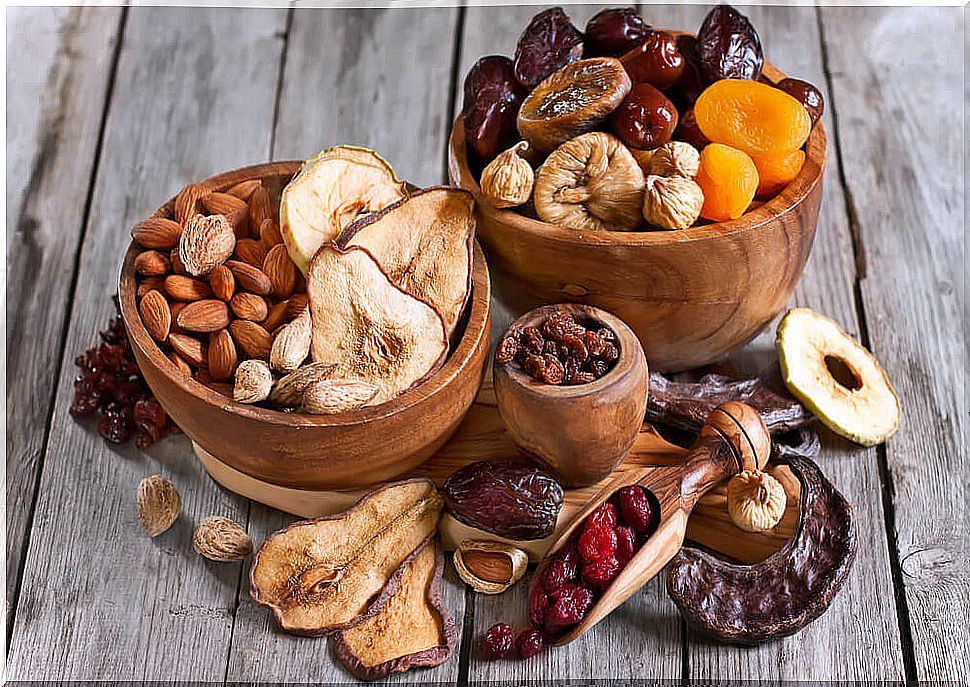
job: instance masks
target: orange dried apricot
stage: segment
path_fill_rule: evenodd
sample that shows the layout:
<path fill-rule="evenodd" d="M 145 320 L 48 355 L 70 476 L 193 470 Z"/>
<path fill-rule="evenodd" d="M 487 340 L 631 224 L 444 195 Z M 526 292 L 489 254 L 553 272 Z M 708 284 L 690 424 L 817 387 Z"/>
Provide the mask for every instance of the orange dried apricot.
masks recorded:
<path fill-rule="evenodd" d="M 811 130 L 811 119 L 803 105 L 791 95 L 766 84 L 750 80 L 724 79 L 709 86 L 698 98 L 694 107 L 694 116 L 699 127 L 706 137 L 714 142 L 729 145 L 750 155 L 765 156 L 780 156 L 800 148 L 805 142 Z"/>
<path fill-rule="evenodd" d="M 758 172 L 752 159 L 745 152 L 722 144 L 713 143 L 706 146 L 700 154 L 700 166 L 695 180 L 704 192 L 704 202 L 700 213 L 702 217 L 715 221 L 723 221 L 736 219 L 742 215 L 751 203 L 759 184 Z"/>
<path fill-rule="evenodd" d="M 806 156 L 803 150 L 796 150 L 789 155 L 767 157 L 759 156 L 751 156 L 759 175 L 759 183 L 756 195 L 760 197 L 771 197 L 783 190 L 799 174 Z"/>

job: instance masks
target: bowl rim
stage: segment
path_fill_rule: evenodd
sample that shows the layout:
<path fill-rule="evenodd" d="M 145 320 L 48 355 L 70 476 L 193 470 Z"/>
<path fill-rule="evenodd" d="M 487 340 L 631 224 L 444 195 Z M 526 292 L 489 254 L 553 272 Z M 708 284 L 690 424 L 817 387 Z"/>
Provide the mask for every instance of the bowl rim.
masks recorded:
<path fill-rule="evenodd" d="M 658 246 L 735 237 L 758 228 L 791 211 L 801 203 L 821 180 L 824 174 L 827 148 L 827 139 L 822 119 L 815 123 L 805 144 L 806 160 L 796 178 L 772 198 L 734 220 L 707 224 L 680 230 L 642 229 L 631 231 L 578 231 L 522 215 L 513 208 L 498 209 L 483 193 L 469 166 L 462 118 L 460 112 L 454 122 L 449 140 L 449 154 L 457 165 L 455 183 L 472 192 L 479 207 L 498 222 L 530 235 L 578 246 L 598 246 L 621 247 Z M 761 74 L 774 85 L 787 76 L 770 63 L 764 63 Z"/>
<path fill-rule="evenodd" d="M 191 377 L 185 377 L 150 335 L 141 319 L 136 299 L 137 282 L 133 262 L 142 249 L 132 239 L 128 244 L 119 273 L 118 294 L 121 314 L 133 346 L 137 345 L 150 363 L 181 390 L 205 404 L 246 419 L 286 427 L 350 427 L 384 419 L 423 403 L 449 385 L 470 362 L 483 339 L 488 340 L 490 315 L 490 279 L 483 252 L 476 238 L 473 242 L 471 290 L 464 331 L 443 365 L 423 381 L 381 405 L 330 415 L 313 415 L 296 412 L 287 412 L 241 403 L 208 387 Z M 303 163 L 300 159 L 251 165 L 218 174 L 197 183 L 209 191 L 224 190 L 243 180 L 273 176 L 293 176 Z M 166 215 L 174 202 L 174 196 L 153 213 L 155 217 Z"/>

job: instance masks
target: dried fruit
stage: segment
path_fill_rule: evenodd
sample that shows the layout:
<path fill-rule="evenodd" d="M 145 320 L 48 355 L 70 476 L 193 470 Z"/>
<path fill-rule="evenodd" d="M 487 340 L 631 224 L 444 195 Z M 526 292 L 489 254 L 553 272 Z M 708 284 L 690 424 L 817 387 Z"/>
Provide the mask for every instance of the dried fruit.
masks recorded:
<path fill-rule="evenodd" d="M 621 488 L 618 492 L 619 507 L 623 523 L 629 526 L 640 536 L 649 536 L 657 524 L 659 512 L 655 510 L 645 489 L 637 484 Z"/>
<path fill-rule="evenodd" d="M 704 194 L 699 185 L 692 179 L 685 177 L 664 177 L 652 175 L 647 177 L 644 198 L 643 215 L 647 222 L 655 226 L 668 229 L 685 229 L 691 226 L 697 221 L 704 203 Z"/>
<path fill-rule="evenodd" d="M 584 581 L 592 588 L 598 590 L 602 590 L 606 588 L 620 572 L 622 566 L 617 556 L 615 555 L 607 557 L 594 561 L 584 563 L 582 567 L 582 576 Z"/>
<path fill-rule="evenodd" d="M 377 613 L 387 601 L 386 596 L 378 596 L 393 574 L 436 529 L 443 503 L 430 480 L 409 480 L 383 486 L 367 494 L 350 509 L 336 515 L 296 523 L 268 537 L 257 552 L 251 571 L 251 594 L 256 602 L 270 607 L 283 630 L 299 634 L 320 635 L 360 623 Z"/>
<path fill-rule="evenodd" d="M 550 599 L 541 585 L 535 584 L 530 591 L 528 613 L 529 621 L 533 626 L 541 628 L 544 622 L 545 614 L 550 604 Z"/>
<path fill-rule="evenodd" d="M 307 273 L 312 258 L 322 244 L 335 240 L 341 230 L 363 214 L 377 211 L 406 196 L 405 184 L 397 179 L 388 163 L 371 150 L 350 146 L 335 146 L 321 152 L 305 161 L 300 170 L 284 188 L 280 202 L 281 233 L 291 259 L 303 274 Z"/>
<path fill-rule="evenodd" d="M 751 156 L 759 175 L 759 184 L 755 194 L 760 197 L 772 197 L 788 186 L 798 175 L 806 158 L 804 150 L 795 150 L 791 154 L 774 157 Z"/>
<path fill-rule="evenodd" d="M 726 221 L 739 218 L 747 209 L 754 197 L 759 182 L 757 170 L 751 158 L 742 151 L 717 143 L 711 143 L 702 150 L 700 157 L 700 165 L 696 180 L 703 193 L 703 205 L 700 213 L 702 217 L 715 221 Z"/>
<path fill-rule="evenodd" d="M 167 339 L 170 332 L 172 322 L 171 311 L 167 301 L 158 290 L 152 290 L 143 296 L 139 304 L 139 313 L 146 329 L 155 341 L 162 343 Z"/>
<path fill-rule="evenodd" d="M 618 515 L 616 506 L 610 502 L 604 502 L 591 513 L 587 516 L 586 527 L 605 527 L 609 529 L 614 529 L 617 527 Z"/>
<path fill-rule="evenodd" d="M 615 556 L 621 568 L 627 564 L 634 556 L 638 547 L 636 535 L 632 527 L 625 525 L 616 528 L 617 536 L 617 547 Z"/>
<path fill-rule="evenodd" d="M 648 165 L 645 169 L 645 173 L 665 177 L 685 177 L 693 179 L 696 175 L 699 167 L 699 152 L 695 147 L 682 141 L 670 141 L 653 150 L 650 156 Z M 638 159 L 642 168 L 644 162 Z"/>
<path fill-rule="evenodd" d="M 704 135 L 713 142 L 729 145 L 750 155 L 777 156 L 788 154 L 802 147 L 811 131 L 811 120 L 807 111 L 798 100 L 778 89 L 760 82 L 732 79 L 726 79 L 710 85 L 698 98 L 693 109 L 697 123 Z"/>
<path fill-rule="evenodd" d="M 674 138 L 681 140 L 689 144 L 698 150 L 702 150 L 710 142 L 697 125 L 693 107 L 691 107 L 683 113 L 680 118 L 678 126 L 674 134 Z"/>
<path fill-rule="evenodd" d="M 514 66 L 517 82 L 529 88 L 534 87 L 558 69 L 581 58 L 583 54 L 583 35 L 572 24 L 569 17 L 558 6 L 536 14 L 519 38 L 515 53 Z"/>
<path fill-rule="evenodd" d="M 333 363 L 335 378 L 358 378 L 376 385 L 379 391 L 369 404 L 377 405 L 399 394 L 426 377 L 442 363 L 448 349 L 448 337 L 442 318 L 431 306 L 409 295 L 393 283 L 365 249 L 353 246 L 344 252 L 332 246 L 324 246 L 315 256 L 308 275 L 308 290 L 313 321 L 318 324 L 312 328 L 312 356 L 315 361 Z"/>
<path fill-rule="evenodd" d="M 262 402 L 268 398 L 273 387 L 273 376 L 268 364 L 262 360 L 254 359 L 248 359 L 239 364 L 235 371 L 233 393 L 233 399 L 237 402 L 250 404 Z"/>
<path fill-rule="evenodd" d="M 633 84 L 648 83 L 659 89 L 669 88 L 680 80 L 685 70 L 685 60 L 674 35 L 664 31 L 652 31 L 645 40 L 620 58 Z"/>
<path fill-rule="evenodd" d="M 787 313 L 778 326 L 776 343 L 783 379 L 790 392 L 834 432 L 862 445 L 873 446 L 883 442 L 896 431 L 900 415 L 899 400 L 886 374 L 872 354 L 848 335 L 832 320 L 806 308 L 794 308 Z"/>
<path fill-rule="evenodd" d="M 722 79 L 741 79 L 758 80 L 763 63 L 763 52 L 760 37 L 747 18 L 729 5 L 718 5 L 709 12 L 701 26 L 697 38 L 697 50 L 703 74 L 708 83 Z"/>
<path fill-rule="evenodd" d="M 813 126 L 821 117 L 824 111 L 824 99 L 822 93 L 814 85 L 802 80 L 791 78 L 786 78 L 774 85 L 779 89 L 787 93 L 796 99 L 806 108 Z"/>
<path fill-rule="evenodd" d="M 229 331 L 237 345 L 248 358 L 269 359 L 272 342 L 272 337 L 266 329 L 257 323 L 245 320 L 233 320 L 229 325 Z"/>
<path fill-rule="evenodd" d="M 235 245 L 236 237 L 231 224 L 224 215 L 213 215 L 209 216 L 195 215 L 186 225 L 179 241 L 179 256 L 188 274 L 195 276 L 205 276 L 215 267 L 223 263 L 232 255 Z"/>
<path fill-rule="evenodd" d="M 193 548 L 197 554 L 214 561 L 223 562 L 231 562 L 245 559 L 253 550 L 253 542 L 243 527 L 228 518 L 216 516 L 208 516 L 197 527 L 193 535 Z"/>
<path fill-rule="evenodd" d="M 338 239 L 338 244 L 342 249 L 357 246 L 365 249 L 394 284 L 408 294 L 432 307 L 441 315 L 450 338 L 454 333 L 471 292 L 472 248 L 475 225 L 473 196 L 468 191 L 446 187 L 432 187 L 414 193 L 402 200 L 347 227 Z"/>
<path fill-rule="evenodd" d="M 544 647 L 544 640 L 541 632 L 534 630 L 525 630 L 518 635 L 515 641 L 515 647 L 516 653 L 520 659 L 529 659 L 539 654 Z"/>
<path fill-rule="evenodd" d="M 285 372 L 292 372 L 301 366 L 308 356 L 311 344 L 312 334 L 312 328 L 309 310 L 304 310 L 298 317 L 281 328 L 274 338 L 270 351 L 269 362 L 273 369 Z"/>
<path fill-rule="evenodd" d="M 176 318 L 176 323 L 181 330 L 199 333 L 208 333 L 215 332 L 228 326 L 230 319 L 228 308 L 225 302 L 215 299 L 206 299 L 189 303 L 180 310 Z"/>
<path fill-rule="evenodd" d="M 541 166 L 536 177 L 534 201 L 537 213 L 542 220 L 578 230 L 633 230 L 642 223 L 641 207 L 644 184 L 643 173 L 630 152 L 614 137 L 602 132 L 593 132 L 576 137 L 556 149 Z"/>
<path fill-rule="evenodd" d="M 520 155 L 520 151 L 526 150 L 529 144 L 524 140 L 498 155 L 481 173 L 480 185 L 483 194 L 498 208 L 514 207 L 528 202 L 532 195 L 535 175 L 531 165 Z"/>
<path fill-rule="evenodd" d="M 334 414 L 356 409 L 367 405 L 377 394 L 379 390 L 376 385 L 361 380 L 345 379 L 325 379 L 315 381 L 307 386 L 304 392 L 302 400 L 302 410 L 310 414 Z"/>
<path fill-rule="evenodd" d="M 601 560 L 611 557 L 615 554 L 617 545 L 616 533 L 614 529 L 600 525 L 590 525 L 587 521 L 578 541 L 579 555 L 584 562 L 589 562 Z"/>
<path fill-rule="evenodd" d="M 545 569 L 541 572 L 540 583 L 545 592 L 555 595 L 563 585 L 576 579 L 578 574 L 579 558 L 579 552 L 575 544 L 570 543 L 556 553 Z"/>
<path fill-rule="evenodd" d="M 182 225 L 170 219 L 159 217 L 152 217 L 140 221 L 131 229 L 131 236 L 142 248 L 168 250 L 178 245 L 179 239 L 182 232 Z"/>
<path fill-rule="evenodd" d="M 548 635 L 555 636 L 563 633 L 583 620 L 593 606 L 594 600 L 594 595 L 588 587 L 570 584 L 566 584 L 559 591 L 553 602 L 548 609 L 544 621 L 543 628 Z"/>
<path fill-rule="evenodd" d="M 773 528 L 781 519 L 784 514 L 787 503 L 787 496 L 784 488 L 780 482 L 769 474 L 759 470 L 746 470 L 733 476 L 727 485 L 727 504 L 728 512 L 733 523 L 743 530 L 751 532 L 762 532 Z"/>
<path fill-rule="evenodd" d="M 481 161 L 489 161 L 513 143 L 516 132 L 516 120 L 520 106 L 527 92 L 516 80 L 513 64 L 507 57 L 494 55 L 481 58 L 473 66 L 464 80 L 462 118 L 467 145 Z"/>
<path fill-rule="evenodd" d="M 650 33 L 650 27 L 632 6 L 631 8 L 611 8 L 600 11 L 590 19 L 586 26 L 584 34 L 584 52 L 587 57 L 604 56 L 618 57 L 628 52 L 645 40 Z"/>
<path fill-rule="evenodd" d="M 518 132 L 537 150 L 544 152 L 550 151 L 579 135 L 593 130 L 618 106 L 630 90 L 631 82 L 621 63 L 614 58 L 600 57 L 575 62 L 553 73 L 535 88 L 522 104 L 517 117 Z"/>
<path fill-rule="evenodd" d="M 303 402 L 304 395 L 308 387 L 318 382 L 331 378 L 336 365 L 328 363 L 315 362 L 305 365 L 278 380 L 271 391 L 269 399 L 272 403 L 285 406 L 296 406 Z"/>
<path fill-rule="evenodd" d="M 460 522 L 501 537 L 516 540 L 533 540 L 545 537 L 552 533 L 563 501 L 563 487 L 549 474 L 531 465 L 507 461 L 478 461 L 465 466 L 453 473 L 443 485 L 443 494 L 450 513 Z"/>
<path fill-rule="evenodd" d="M 528 563 L 528 555 L 522 550 L 508 543 L 482 540 L 463 540 L 454 553 L 454 565 L 459 577 L 476 592 L 486 594 L 500 594 L 524 577 Z"/>
<path fill-rule="evenodd" d="M 149 536 L 153 538 L 163 533 L 171 527 L 178 518 L 181 512 L 181 496 L 172 483 L 161 475 L 153 475 L 142 480 L 139 485 L 137 493 L 137 502 L 139 517 L 142 525 Z"/>
<path fill-rule="evenodd" d="M 497 623 L 488 629 L 483 636 L 482 643 L 482 648 L 486 657 L 490 659 L 498 659 L 505 658 L 509 656 L 513 648 L 515 636 L 513 628 L 506 623 Z"/>
<path fill-rule="evenodd" d="M 644 149 L 657 147 L 669 141 L 677 126 L 678 116 L 676 106 L 660 91 L 649 83 L 640 83 L 633 86 L 629 93 L 610 116 L 611 129 L 627 146 Z"/>

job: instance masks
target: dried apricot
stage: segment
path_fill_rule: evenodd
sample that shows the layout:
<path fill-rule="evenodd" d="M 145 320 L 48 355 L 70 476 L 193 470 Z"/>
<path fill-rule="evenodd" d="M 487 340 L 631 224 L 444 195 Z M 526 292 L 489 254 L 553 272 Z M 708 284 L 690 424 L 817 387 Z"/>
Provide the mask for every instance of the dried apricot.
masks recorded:
<path fill-rule="evenodd" d="M 694 116 L 700 129 L 711 141 L 732 146 L 750 155 L 767 156 L 779 156 L 801 148 L 811 131 L 811 118 L 803 105 L 789 94 L 760 82 L 736 79 L 724 79 L 709 86 L 698 98 L 694 106 Z"/>
<path fill-rule="evenodd" d="M 803 150 L 797 150 L 787 155 L 766 157 L 758 156 L 751 156 L 759 175 L 759 183 L 756 193 L 757 197 L 770 197 L 775 195 L 785 188 L 800 172 L 806 156 Z"/>
<path fill-rule="evenodd" d="M 704 202 L 700 213 L 703 218 L 717 221 L 735 220 L 743 214 L 752 201 L 759 183 L 758 172 L 752 159 L 745 152 L 723 144 L 711 143 L 704 148 L 700 155 L 700 163 L 696 181 L 700 185 L 704 195 Z"/>

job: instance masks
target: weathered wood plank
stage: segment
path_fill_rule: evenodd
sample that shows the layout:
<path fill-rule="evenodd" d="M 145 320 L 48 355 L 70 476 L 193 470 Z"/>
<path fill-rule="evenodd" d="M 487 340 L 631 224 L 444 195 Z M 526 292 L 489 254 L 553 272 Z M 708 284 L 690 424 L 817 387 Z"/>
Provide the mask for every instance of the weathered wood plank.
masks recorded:
<path fill-rule="evenodd" d="M 447 138 L 452 56 L 458 13 L 455 9 L 389 9 L 385 10 L 295 10 L 290 30 L 273 155 L 278 159 L 306 157 L 330 145 L 347 143 L 372 147 L 391 163 L 398 175 L 417 184 L 442 183 L 446 178 L 443 153 Z M 331 683 L 357 681 L 337 660 L 326 639 L 300 638 L 280 632 L 269 611 L 251 600 L 247 579 L 240 593 L 227 679 L 231 681 L 274 681 Z M 249 525 L 255 543 L 294 519 L 254 503 Z M 390 682 L 455 682 L 458 676 L 459 652 L 441 667 L 394 676 Z M 464 593 L 449 564 L 444 585 L 445 602 L 460 632 L 464 615 Z"/>
<path fill-rule="evenodd" d="M 187 182 L 222 170 L 264 159 L 268 156 L 285 11 L 172 8 L 130 9 L 93 197 L 90 226 L 81 254 L 78 287 L 72 311 L 43 474 L 10 653 L 7 675 L 14 679 L 223 680 L 241 565 L 212 564 L 193 554 L 190 541 L 194 525 L 210 513 L 244 521 L 247 505 L 243 499 L 223 492 L 207 479 L 184 438 L 170 439 L 144 454 L 132 446 L 111 450 L 89 426 L 76 425 L 66 414 L 72 393 L 74 352 L 91 345 L 110 316 L 120 260 L 132 223 L 150 212 Z M 140 478 L 159 472 L 170 477 L 183 494 L 183 516 L 170 531 L 153 541 L 147 538 L 139 525 L 133 498 Z"/>
<path fill-rule="evenodd" d="M 13 608 L 39 466 L 52 400 L 67 310 L 90 186 L 112 63 L 122 15 L 121 8 L 12 8 L 7 11 L 7 110 L 6 321 L 7 325 L 6 452 L 6 612 Z"/>
<path fill-rule="evenodd" d="M 883 478 L 888 504 L 892 551 L 898 555 L 915 665 L 909 679 L 944 680 L 970 673 L 970 639 L 967 610 L 970 605 L 970 536 L 968 532 L 966 350 L 959 325 L 966 312 L 964 121 L 966 79 L 962 36 L 965 13 L 958 8 L 857 10 L 828 8 L 821 11 L 825 45 L 828 53 L 847 185 L 864 253 L 865 269 L 860 288 L 867 329 L 862 333 L 894 383 L 904 409 L 901 428 L 880 450 L 888 469 Z"/>

